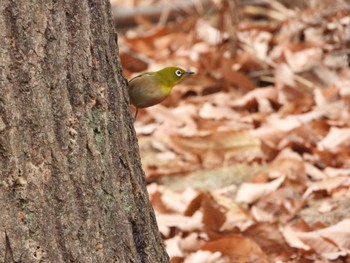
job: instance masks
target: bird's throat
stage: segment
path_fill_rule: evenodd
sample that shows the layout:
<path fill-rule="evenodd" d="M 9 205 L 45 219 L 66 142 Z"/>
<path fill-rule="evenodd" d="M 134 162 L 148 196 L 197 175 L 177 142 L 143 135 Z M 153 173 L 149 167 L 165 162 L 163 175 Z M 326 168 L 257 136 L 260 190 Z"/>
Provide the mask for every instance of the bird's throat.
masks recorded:
<path fill-rule="evenodd" d="M 172 86 L 165 85 L 161 85 L 161 90 L 163 94 L 168 95 L 169 95 L 172 89 Z"/>

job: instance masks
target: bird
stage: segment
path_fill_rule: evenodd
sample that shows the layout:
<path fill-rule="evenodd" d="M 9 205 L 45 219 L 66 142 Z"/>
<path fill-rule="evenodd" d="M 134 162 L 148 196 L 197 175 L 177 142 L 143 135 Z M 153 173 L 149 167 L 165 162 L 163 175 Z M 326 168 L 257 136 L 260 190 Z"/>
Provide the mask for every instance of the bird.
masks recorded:
<path fill-rule="evenodd" d="M 139 75 L 131 79 L 128 83 L 128 91 L 131 103 L 136 107 L 136 111 L 134 121 L 136 121 L 137 115 L 140 108 L 144 108 L 152 106 L 157 104 L 163 101 L 167 97 L 168 97 L 173 87 L 176 85 L 188 75 L 194 74 L 194 72 L 177 67 L 167 67 L 158 71 L 152 72 L 146 72 Z"/>

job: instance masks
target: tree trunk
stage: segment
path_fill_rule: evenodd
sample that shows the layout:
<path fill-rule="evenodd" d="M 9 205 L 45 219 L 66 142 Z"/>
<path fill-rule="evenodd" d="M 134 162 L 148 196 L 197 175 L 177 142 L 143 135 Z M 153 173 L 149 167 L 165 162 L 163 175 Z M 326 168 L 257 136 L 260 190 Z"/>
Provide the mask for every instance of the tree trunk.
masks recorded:
<path fill-rule="evenodd" d="M 111 18 L 109 0 L 40 0 L 36 1 L 20 0 L 1 0 L 0 9 L 0 263 L 4 257 L 6 263 L 17 261 L 28 263 L 33 262 L 169 262 L 157 228 L 154 212 L 149 202 L 144 180 L 136 138 L 129 109 L 129 102 L 118 56 L 118 48 Z"/>

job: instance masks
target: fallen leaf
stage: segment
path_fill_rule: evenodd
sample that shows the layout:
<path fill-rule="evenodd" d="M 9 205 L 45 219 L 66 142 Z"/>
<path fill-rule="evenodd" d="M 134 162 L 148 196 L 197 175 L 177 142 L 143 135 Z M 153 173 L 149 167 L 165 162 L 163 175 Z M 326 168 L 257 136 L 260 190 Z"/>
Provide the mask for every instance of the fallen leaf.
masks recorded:
<path fill-rule="evenodd" d="M 272 178 L 278 178 L 284 176 L 292 180 L 307 180 L 304 167 L 304 163 L 300 155 L 287 148 L 281 151 L 277 157 L 271 162 L 268 169 L 269 177 Z"/>
<path fill-rule="evenodd" d="M 344 147 L 348 147 L 350 144 L 350 128 L 341 128 L 331 127 L 330 131 L 324 139 L 320 141 L 318 145 L 318 149 L 323 150 L 327 150 L 333 153 L 336 153 L 340 148 Z"/>
<path fill-rule="evenodd" d="M 270 213 L 267 212 L 260 208 L 256 206 L 254 206 L 251 208 L 251 212 L 255 220 L 259 222 L 269 222 L 271 223 L 275 221 L 276 220 L 274 216 Z"/>
<path fill-rule="evenodd" d="M 295 230 L 290 227 L 286 227 L 282 228 L 282 232 L 284 235 L 287 241 L 291 246 L 308 250 L 313 249 L 318 253 L 331 260 L 333 260 L 340 256 L 345 256 L 350 250 L 350 219 L 347 219 L 340 222 L 335 225 L 319 230 L 308 232 L 302 232 Z"/>
<path fill-rule="evenodd" d="M 317 231 L 324 239 L 330 240 L 335 244 L 337 245 L 339 249 L 346 251 L 349 253 L 350 251 L 350 219 L 345 219 L 334 225 Z"/>
<path fill-rule="evenodd" d="M 288 244 L 292 247 L 302 249 L 307 251 L 311 249 L 311 247 L 307 245 L 298 237 L 298 233 L 294 229 L 289 226 L 284 226 L 286 227 L 280 227 L 280 230 Z"/>
<path fill-rule="evenodd" d="M 185 263 L 230 263 L 230 261 L 219 252 L 213 252 L 200 250 L 196 252 L 189 255 L 184 262 Z"/>
<path fill-rule="evenodd" d="M 322 171 L 316 167 L 312 164 L 308 163 L 310 162 L 305 162 L 304 165 L 305 170 L 306 174 L 312 178 L 312 179 L 317 181 L 320 180 L 326 179 L 327 175 Z"/>
<path fill-rule="evenodd" d="M 313 48 L 309 48 L 301 50 L 297 52 L 293 52 L 289 49 L 285 49 L 284 54 L 289 65 L 293 71 L 297 73 L 300 72 L 304 72 L 310 70 L 319 65 L 319 60 L 320 62 L 323 54 L 321 47 L 315 47 Z"/>
<path fill-rule="evenodd" d="M 214 233 L 219 231 L 226 220 L 227 208 L 224 207 L 216 202 L 212 195 L 207 194 L 203 196 L 202 201 L 202 205 L 201 203 L 203 214 L 203 222 L 205 229 L 205 231 L 209 233 L 209 234 L 213 232 Z"/>
<path fill-rule="evenodd" d="M 350 176 L 350 169 L 346 168 L 337 168 L 331 167 L 327 167 L 324 169 L 324 173 L 330 177 L 345 176 Z"/>
<path fill-rule="evenodd" d="M 220 71 L 224 80 L 231 84 L 235 85 L 237 87 L 241 88 L 245 90 L 252 90 L 256 88 L 255 84 L 249 77 L 242 73 L 233 69 L 233 63 L 231 60 L 223 59 L 225 60 L 221 60 L 221 66 Z"/>
<path fill-rule="evenodd" d="M 233 115 L 234 117 L 236 114 L 233 110 L 228 107 L 219 105 L 214 105 L 208 102 L 203 105 L 202 106 L 199 111 L 199 115 L 201 118 L 208 119 L 220 120 L 225 119 L 231 119 Z"/>
<path fill-rule="evenodd" d="M 223 34 L 217 29 L 212 26 L 206 21 L 203 19 L 198 19 L 196 26 L 196 31 L 199 37 L 208 44 L 211 45 L 217 45 L 222 42 L 223 38 Z"/>
<path fill-rule="evenodd" d="M 334 204 L 333 206 L 330 202 L 326 201 L 325 202 L 321 202 L 323 203 L 318 207 L 318 211 L 321 213 L 327 213 L 331 211 L 332 211 L 333 207 L 334 209 Z"/>
<path fill-rule="evenodd" d="M 247 130 L 240 131 L 230 130 L 223 131 L 217 130 L 210 133 L 210 134 L 190 136 L 192 137 L 185 136 L 173 135 L 169 137 L 169 144 L 177 153 L 188 154 L 190 153 L 198 156 L 202 160 L 202 164 L 206 167 L 214 167 L 235 158 L 238 159 L 243 158 L 253 159 L 261 156 L 260 141 L 249 133 Z"/>
<path fill-rule="evenodd" d="M 304 192 L 303 197 L 304 199 L 308 197 L 311 194 L 316 191 L 325 190 L 329 193 L 335 189 L 341 186 L 349 186 L 350 184 L 350 178 L 346 176 L 341 177 L 339 176 L 340 177 L 335 177 L 327 178 L 323 180 L 316 182 L 309 183 L 308 186 L 307 190 Z"/>
<path fill-rule="evenodd" d="M 198 250 L 203 245 L 205 241 L 204 240 L 200 238 L 199 234 L 197 233 L 192 232 L 187 236 L 181 239 L 179 243 L 181 250 L 187 253 L 190 252 L 194 252 Z"/>
<path fill-rule="evenodd" d="M 226 216 L 225 214 L 226 219 L 225 221 L 220 228 L 222 232 L 231 230 L 237 227 L 242 231 L 250 225 L 251 223 L 248 219 L 250 218 L 249 217 L 245 211 L 231 198 L 226 197 L 221 195 L 217 195 L 213 194 L 213 196 L 216 202 L 220 205 L 225 208 L 226 212 Z"/>
<path fill-rule="evenodd" d="M 295 251 L 293 248 L 291 248 L 285 240 L 284 237 L 278 229 L 278 223 L 264 223 L 260 222 L 251 226 L 243 232 L 244 236 L 248 237 L 254 240 L 266 254 L 268 254 L 272 262 L 279 262 L 277 261 L 287 262 L 291 257 Z"/>
<path fill-rule="evenodd" d="M 219 251 L 223 255 L 229 258 L 231 263 L 252 262 L 259 262 L 264 263 L 270 262 L 268 258 L 257 244 L 251 239 L 241 236 L 231 236 L 208 242 L 201 247 L 201 250 L 207 250 L 213 252 Z"/>
<path fill-rule="evenodd" d="M 175 257 L 183 257 L 183 253 L 180 248 L 179 244 L 180 244 L 181 239 L 179 236 L 175 236 L 172 238 L 170 238 L 164 241 L 165 246 L 168 254 L 170 258 Z"/>
<path fill-rule="evenodd" d="M 202 214 L 198 212 L 196 212 L 193 216 L 189 217 L 175 214 L 160 214 L 156 213 L 156 217 L 158 224 L 159 228 L 164 227 L 176 227 L 183 231 L 189 232 L 192 231 L 197 231 L 203 227 L 202 220 Z"/>
<path fill-rule="evenodd" d="M 240 108 L 247 109 L 249 104 L 251 104 L 254 100 L 258 101 L 259 99 L 276 100 L 277 98 L 277 93 L 275 88 L 273 87 L 265 87 L 267 88 L 259 89 L 255 89 L 250 91 L 241 97 L 235 100 L 230 104 L 236 108 Z"/>
<path fill-rule="evenodd" d="M 286 177 L 282 176 L 268 183 L 244 183 L 239 187 L 238 192 L 236 196 L 236 202 L 244 202 L 249 204 L 253 203 L 263 196 L 265 196 L 279 188 L 284 181 Z"/>

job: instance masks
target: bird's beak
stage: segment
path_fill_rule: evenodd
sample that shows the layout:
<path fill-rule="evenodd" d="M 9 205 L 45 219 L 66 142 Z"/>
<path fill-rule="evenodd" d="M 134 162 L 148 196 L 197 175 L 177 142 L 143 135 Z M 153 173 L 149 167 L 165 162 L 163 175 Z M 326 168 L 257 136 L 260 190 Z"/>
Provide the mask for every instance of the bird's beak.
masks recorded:
<path fill-rule="evenodd" d="M 186 75 L 190 75 L 195 74 L 194 72 L 190 71 L 186 71 L 185 73 Z"/>

